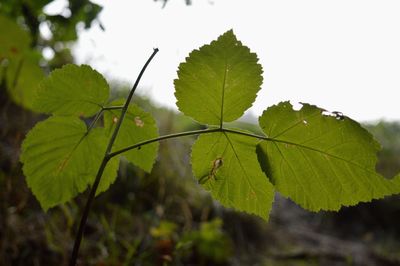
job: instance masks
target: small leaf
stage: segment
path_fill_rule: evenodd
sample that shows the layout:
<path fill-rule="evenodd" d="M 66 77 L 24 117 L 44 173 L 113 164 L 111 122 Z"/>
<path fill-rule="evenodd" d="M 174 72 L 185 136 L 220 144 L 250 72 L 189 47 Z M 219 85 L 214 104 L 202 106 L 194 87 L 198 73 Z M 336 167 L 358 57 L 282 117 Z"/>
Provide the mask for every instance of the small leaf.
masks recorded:
<path fill-rule="evenodd" d="M 151 115 L 140 108 L 136 105 L 130 105 L 120 129 L 112 150 L 115 151 L 130 146 L 143 141 L 158 137 L 158 129 L 155 121 Z M 158 141 L 139 148 L 130 150 L 122 154 L 132 163 L 145 171 L 150 172 L 156 159 L 158 151 Z M 105 126 L 111 137 L 112 133 L 121 114 L 121 110 L 108 110 L 104 116 Z M 124 101 L 115 101 L 110 105 L 122 105 Z"/>
<path fill-rule="evenodd" d="M 259 119 L 261 128 L 271 140 L 262 142 L 259 148 L 261 161 L 267 174 L 279 192 L 292 199 L 303 207 L 311 211 L 326 210 L 337 210 L 342 206 L 348 206 L 400 192 L 400 183 L 394 179 L 389 180 L 376 173 L 375 169 L 376 161 L 376 153 L 379 149 L 379 144 L 373 139 L 371 135 L 356 122 L 342 115 L 329 116 L 321 114 L 324 110 L 305 103 L 300 111 L 294 111 L 290 102 L 284 102 L 267 109 Z"/>
<path fill-rule="evenodd" d="M 38 123 L 28 134 L 23 143 L 22 148 L 21 160 L 28 185 L 40 203 L 43 209 L 47 210 L 52 207 L 70 200 L 79 193 L 85 190 L 89 184 L 93 183 L 106 149 L 107 139 L 103 128 L 95 128 L 86 136 L 87 129 L 86 125 L 80 119 L 73 117 L 51 117 L 46 120 Z M 108 163 L 99 186 L 98 192 L 106 190 L 109 186 L 115 180 L 118 167 L 118 159 L 113 159 Z"/>
<path fill-rule="evenodd" d="M 262 83 L 262 68 L 255 53 L 251 53 L 248 47 L 243 46 L 241 42 L 237 40 L 231 29 L 209 45 L 202 46 L 199 50 L 192 51 L 186 61 L 180 64 L 178 72 L 178 79 L 174 80 L 176 90 L 175 94 L 179 110 L 201 123 L 213 125 L 218 125 L 222 122 L 228 122 L 233 121 L 242 116 L 244 112 L 251 106 L 254 101 Z"/>
<path fill-rule="evenodd" d="M 269 212 L 270 212 L 274 194 L 274 190 L 272 185 L 262 171 L 258 162 L 255 150 L 258 141 L 254 139 L 239 135 L 227 133 L 212 133 L 214 134 L 201 135 L 193 146 L 192 153 L 192 161 L 193 171 L 200 184 L 207 190 L 209 190 L 214 198 L 221 202 L 222 205 L 257 215 L 268 221 Z"/>
<path fill-rule="evenodd" d="M 71 115 L 85 117 L 91 116 L 100 110 L 109 97 L 109 87 L 106 81 L 101 74 L 94 70 L 90 66 L 84 65 L 79 66 L 71 64 L 69 64 L 52 72 L 46 79 L 41 82 L 39 90 L 34 102 L 34 107 L 41 112 L 67 116 Z"/>

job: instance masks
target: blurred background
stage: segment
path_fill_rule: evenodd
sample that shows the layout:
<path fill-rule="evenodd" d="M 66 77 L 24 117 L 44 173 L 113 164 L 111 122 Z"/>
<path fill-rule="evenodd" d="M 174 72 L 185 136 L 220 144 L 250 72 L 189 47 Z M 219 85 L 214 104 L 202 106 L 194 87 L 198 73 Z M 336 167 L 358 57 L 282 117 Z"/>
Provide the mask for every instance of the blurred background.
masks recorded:
<path fill-rule="evenodd" d="M 0 5 L 0 265 L 67 265 L 80 216 L 87 197 L 87 191 L 69 203 L 44 212 L 26 185 L 19 161 L 19 150 L 26 133 L 36 122 L 46 118 L 31 110 L 30 100 L 37 85 L 50 71 L 67 63 L 89 63 L 107 76 L 115 98 L 126 95 L 140 68 L 154 47 L 160 48 L 160 54 L 149 68 L 134 102 L 153 114 L 157 121 L 160 135 L 201 128 L 198 124 L 178 113 L 174 106 L 172 82 L 178 65 L 191 50 L 211 41 L 226 30 L 233 28 L 243 42 L 257 52 L 264 67 L 264 89 L 254 106 L 239 123 L 241 127 L 257 132 L 256 120 L 262 109 L 281 100 L 306 101 L 340 112 L 359 120 L 382 144 L 377 168 L 387 179 L 400 171 L 400 116 L 394 91 L 400 87 L 399 71 L 399 34 L 394 32 L 400 24 L 398 5 L 392 0 L 376 7 L 377 1 L 352 1 L 346 7 L 343 0 L 325 6 L 314 1 L 305 1 L 302 7 L 291 1 L 281 1 L 283 6 L 266 1 L 263 7 L 260 2 L 181 0 L 92 2 L 87 0 L 2 0 Z M 80 254 L 80 265 L 400 265 L 400 196 L 395 196 L 342 209 L 338 212 L 309 213 L 278 194 L 268 223 L 257 217 L 224 208 L 214 201 L 193 179 L 190 164 L 190 149 L 195 137 L 161 142 L 159 156 L 151 175 L 122 160 L 117 180 L 108 191 L 97 197 L 89 218 Z M 270 18 L 269 22 L 259 13 L 262 8 Z M 266 32 L 251 31 L 256 26 Z M 270 36 L 264 48 L 264 35 Z M 318 30 L 321 25 L 330 27 L 324 30 Z M 318 8 L 316 14 L 310 7 Z"/>

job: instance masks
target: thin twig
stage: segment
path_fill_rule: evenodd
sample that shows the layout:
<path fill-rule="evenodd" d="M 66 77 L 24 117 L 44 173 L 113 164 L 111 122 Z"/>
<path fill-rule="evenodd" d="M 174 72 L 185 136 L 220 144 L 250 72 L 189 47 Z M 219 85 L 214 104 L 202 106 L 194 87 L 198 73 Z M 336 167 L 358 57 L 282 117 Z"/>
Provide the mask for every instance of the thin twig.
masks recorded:
<path fill-rule="evenodd" d="M 162 136 L 144 141 L 135 144 L 119 150 L 111 153 L 110 152 L 109 157 L 111 158 L 127 151 L 144 146 L 145 145 L 164 140 L 186 136 L 194 135 L 198 135 L 217 132 L 225 132 L 242 135 L 250 137 L 259 139 L 260 140 L 273 141 L 287 143 L 289 142 L 274 139 L 264 136 L 231 129 L 221 128 L 214 128 L 212 129 L 207 129 L 191 131 L 183 132 L 172 134 Z"/>
<path fill-rule="evenodd" d="M 127 111 L 130 102 L 136 89 L 143 74 L 149 64 L 155 55 L 159 51 L 156 47 L 152 54 L 147 61 L 143 67 L 136 80 L 130 92 L 122 109 L 120 117 L 113 132 L 113 134 L 110 139 L 104 156 L 100 166 L 97 173 L 95 180 L 90 190 L 86 205 L 84 209 L 75 240 L 73 250 L 71 256 L 69 266 L 75 266 L 77 261 L 79 250 L 85 227 L 92 203 L 96 194 L 96 191 L 101 179 L 103 173 L 106 166 L 108 162 L 111 158 L 109 154 L 111 150 L 119 131 L 121 125 Z"/>
<path fill-rule="evenodd" d="M 127 151 L 149 144 L 163 140 L 180 137 L 194 135 L 199 135 L 208 133 L 219 132 L 223 131 L 224 130 L 219 128 L 215 128 L 213 129 L 207 129 L 191 131 L 184 132 L 166 135 L 151 139 L 132 145 L 117 151 L 110 153 L 109 156 L 111 158 L 116 156 Z"/>
<path fill-rule="evenodd" d="M 95 125 L 100 118 L 104 110 L 105 109 L 101 109 L 96 115 L 95 117 L 89 126 L 87 130 L 86 135 L 90 134 L 89 133 Z"/>
<path fill-rule="evenodd" d="M 110 106 L 106 107 L 103 107 L 102 110 L 116 110 L 123 109 L 124 106 Z"/>

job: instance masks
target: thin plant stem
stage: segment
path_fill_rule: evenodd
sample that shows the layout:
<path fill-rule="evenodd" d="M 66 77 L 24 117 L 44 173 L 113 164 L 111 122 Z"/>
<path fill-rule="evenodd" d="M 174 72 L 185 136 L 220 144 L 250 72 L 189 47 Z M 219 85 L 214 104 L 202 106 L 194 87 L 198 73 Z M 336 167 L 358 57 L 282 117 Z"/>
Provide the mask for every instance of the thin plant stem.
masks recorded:
<path fill-rule="evenodd" d="M 111 158 L 120 154 L 136 148 L 142 147 L 142 146 L 156 142 L 168 139 L 176 138 L 186 136 L 194 135 L 198 135 L 217 132 L 225 132 L 242 135 L 254 138 L 261 140 L 281 142 L 291 144 L 291 143 L 284 141 L 278 140 L 264 136 L 245 132 L 231 129 L 221 128 L 214 128 L 210 129 L 205 129 L 201 130 L 189 131 L 177 133 L 166 135 L 155 138 L 140 142 L 114 152 L 110 153 L 109 156 Z"/>
<path fill-rule="evenodd" d="M 100 118 L 104 110 L 105 109 L 101 109 L 96 115 L 95 117 L 89 126 L 87 130 L 86 135 L 89 134 L 89 133 L 98 121 Z"/>
<path fill-rule="evenodd" d="M 109 156 L 111 158 L 116 156 L 127 151 L 137 148 L 139 148 L 142 146 L 156 142 L 168 139 L 176 138 L 185 136 L 196 135 L 206 134 L 207 133 L 219 132 L 223 131 L 219 128 L 216 128 L 212 129 L 207 129 L 191 131 L 184 132 L 166 135 L 151 139 L 132 145 L 117 151 L 110 153 Z"/>
<path fill-rule="evenodd" d="M 147 61 L 144 65 L 135 82 L 131 90 L 121 111 L 121 115 L 117 123 L 109 142 L 104 156 L 95 178 L 95 180 L 90 190 L 88 198 L 82 215 L 77 234 L 75 240 L 73 250 L 71 256 L 69 266 L 75 266 L 78 258 L 79 250 L 83 235 L 88 216 L 99 184 L 103 173 L 106 167 L 108 162 L 111 158 L 110 156 L 110 152 L 117 136 L 123 120 L 127 111 L 130 102 L 138 85 L 141 78 L 147 67 L 151 61 L 158 51 L 156 47 L 153 52 Z"/>
<path fill-rule="evenodd" d="M 103 107 L 102 110 L 116 110 L 123 109 L 124 106 L 106 106 L 108 107 Z"/>

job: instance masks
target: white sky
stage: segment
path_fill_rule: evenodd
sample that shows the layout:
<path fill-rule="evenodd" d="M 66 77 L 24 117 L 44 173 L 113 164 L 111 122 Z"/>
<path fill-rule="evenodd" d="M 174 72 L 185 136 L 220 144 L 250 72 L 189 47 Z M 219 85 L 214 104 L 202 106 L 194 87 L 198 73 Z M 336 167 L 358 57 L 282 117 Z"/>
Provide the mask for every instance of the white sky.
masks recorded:
<path fill-rule="evenodd" d="M 105 32 L 96 27 L 87 32 L 82 32 L 79 42 L 74 51 L 79 63 L 88 63 L 110 79 L 121 79 L 133 83 L 142 66 L 155 46 L 161 50 L 144 75 L 139 93 L 151 96 L 155 102 L 175 108 L 175 101 L 173 83 L 178 65 L 188 54 L 191 50 L 211 41 L 229 29 L 233 29 L 238 38 L 253 51 L 257 53 L 264 68 L 264 83 L 255 103 L 250 112 L 257 116 L 270 105 L 286 100 L 311 103 L 332 111 L 341 111 L 346 115 L 360 121 L 374 120 L 383 118 L 389 120 L 400 118 L 400 1 L 396 0 L 301 0 L 212 0 L 194 0 L 193 6 L 185 6 L 184 0 L 172 0 L 162 9 L 162 4 L 148 0 L 123 0 L 107 1 L 95 1 L 105 7 L 99 18 L 105 27 Z"/>

